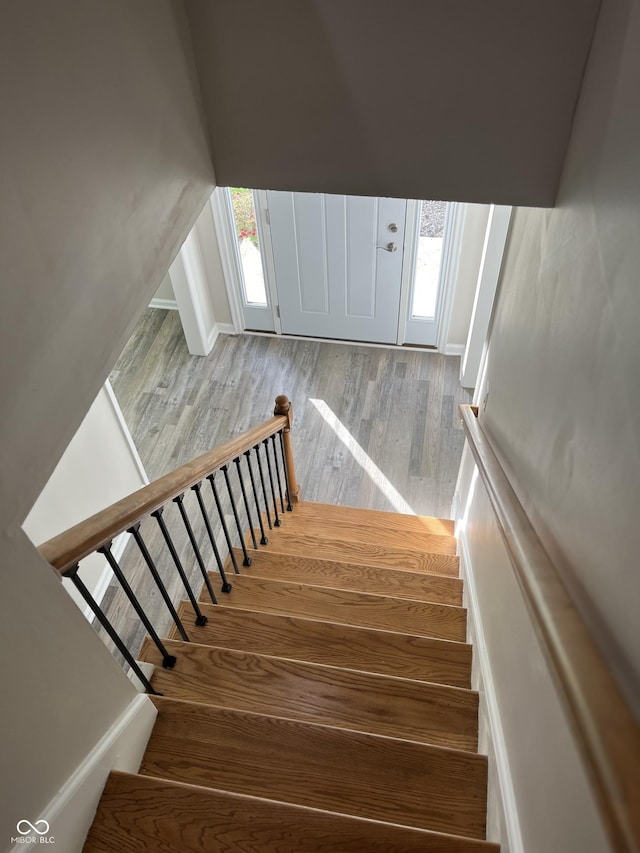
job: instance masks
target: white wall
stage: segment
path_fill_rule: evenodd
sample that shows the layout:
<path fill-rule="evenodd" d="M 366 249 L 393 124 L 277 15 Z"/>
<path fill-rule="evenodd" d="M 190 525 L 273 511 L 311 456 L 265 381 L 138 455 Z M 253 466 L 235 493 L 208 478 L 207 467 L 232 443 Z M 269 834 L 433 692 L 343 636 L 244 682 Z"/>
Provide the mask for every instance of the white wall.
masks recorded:
<path fill-rule="evenodd" d="M 193 355 L 206 356 L 211 350 L 219 332 L 234 332 L 216 233 L 210 205 L 206 203 L 195 224 L 168 273 L 163 279 L 150 304 L 152 308 L 178 310 L 189 351 Z"/>
<path fill-rule="evenodd" d="M 640 115 L 636 88 L 640 73 L 640 0 L 604 0 L 561 184 L 558 206 L 552 210 L 517 209 L 513 218 L 492 324 L 485 378 L 478 395 L 481 420 L 540 539 L 551 556 L 632 707 L 640 716 L 640 639 L 637 516 L 640 475 L 638 378 L 640 374 L 640 289 L 637 282 L 640 265 Z M 513 793 L 515 805 L 507 810 L 520 826 L 526 852 L 609 850 L 594 822 L 595 809 L 544 662 L 481 485 L 470 489 L 472 463 L 463 464 L 454 503 L 455 516 L 462 524 L 461 542 L 471 604 L 470 621 L 482 634 L 475 653 L 483 657 L 487 702 L 482 703 L 485 718 L 492 701 L 499 709 L 495 726 L 503 742 L 504 786 Z"/>
<path fill-rule="evenodd" d="M 217 324 L 221 331 L 230 332 L 232 327 L 232 319 L 226 289 L 219 247 L 210 204 L 206 204 L 196 222 L 196 229 L 212 302 L 213 310 Z"/>
<path fill-rule="evenodd" d="M 5 781 L 0 812 L 0 844 L 4 847 L 20 818 L 36 820 L 109 727 L 131 705 L 135 691 L 20 527 L 99 391 L 146 303 L 151 297 L 212 190 L 214 181 L 182 5 L 168 0 L 65 0 L 64 4 L 3 4 L 0 34 L 2 129 L 0 136 L 0 259 L 4 300 L 0 314 L 0 399 L 4 408 L 0 426 L 0 561 L 3 571 L 0 624 L 5 699 L 0 710 L 0 751 Z"/>
<path fill-rule="evenodd" d="M 108 380 L 98 395 L 26 519 L 23 528 L 35 546 L 40 544 L 147 484 L 148 479 Z M 99 602 L 112 574 L 103 556 L 95 554 L 82 561 L 80 571 L 81 580 Z M 81 609 L 85 611 L 85 604 L 70 581 L 65 579 L 63 583 Z M 119 543 L 121 549 L 129 537 L 125 533 Z"/>
<path fill-rule="evenodd" d="M 538 641 L 484 487 L 474 475 L 475 463 L 466 449 L 456 494 L 461 571 L 465 584 L 465 604 L 468 608 L 469 639 L 474 645 L 473 689 L 480 689 L 481 748 L 490 754 L 488 839 L 501 842 L 503 853 L 545 853 L 550 850 L 565 853 L 603 853 L 610 850 L 577 745 Z"/>
<path fill-rule="evenodd" d="M 163 280 L 150 304 L 152 308 L 178 310 L 190 353 L 197 355 L 208 355 L 219 332 L 234 332 L 216 233 L 210 205 L 206 203 L 170 271 Z"/>
<path fill-rule="evenodd" d="M 175 294 L 168 273 L 163 279 L 158 289 L 155 293 L 151 304 L 153 308 L 154 302 L 169 303 L 175 303 Z M 166 305 L 157 305 L 157 307 L 169 307 Z M 177 309 L 177 305 L 173 306 Z"/>
<path fill-rule="evenodd" d="M 218 333 L 213 306 L 213 301 L 201 250 L 197 231 L 194 225 L 169 269 L 169 274 L 189 352 L 193 355 L 205 356 L 209 354 L 215 343 Z"/>
<path fill-rule="evenodd" d="M 521 0 L 517 4 L 498 0 L 458 0 L 454 4 L 433 0 L 325 0 L 218 2 L 186 0 L 207 114 L 215 131 L 211 145 L 219 185 L 265 189 L 509 204 L 553 204 L 584 65 L 598 8 L 598 0 Z"/>
<path fill-rule="evenodd" d="M 619 681 L 640 717 L 640 638 L 637 518 L 640 489 L 640 397 L 637 392 L 640 373 L 640 286 L 640 111 L 636 87 L 640 76 L 640 1 L 604 0 L 556 210 L 516 210 L 491 332 L 491 351 L 487 369 L 488 399 L 482 418 L 547 551 L 553 556 Z"/>

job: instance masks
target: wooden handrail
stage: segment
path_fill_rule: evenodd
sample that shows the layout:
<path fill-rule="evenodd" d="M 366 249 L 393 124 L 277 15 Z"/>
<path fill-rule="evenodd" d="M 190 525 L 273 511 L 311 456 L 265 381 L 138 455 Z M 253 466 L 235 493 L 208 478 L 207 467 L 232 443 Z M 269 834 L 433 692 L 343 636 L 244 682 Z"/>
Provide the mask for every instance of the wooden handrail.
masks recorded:
<path fill-rule="evenodd" d="M 534 530 L 477 418 L 477 408 L 464 405 L 460 408 L 465 433 L 483 483 L 486 489 L 508 552 L 543 650 L 569 714 L 571 724 L 590 776 L 597 802 L 614 850 L 628 853 L 640 851 L 640 729 L 602 654 L 597 647 L 554 565 Z"/>
<path fill-rule="evenodd" d="M 273 417 L 196 458 L 40 545 L 38 549 L 43 558 L 60 573 L 72 568 L 81 560 L 183 492 L 243 453 L 279 431 L 289 429 L 289 417 L 284 415 Z"/>

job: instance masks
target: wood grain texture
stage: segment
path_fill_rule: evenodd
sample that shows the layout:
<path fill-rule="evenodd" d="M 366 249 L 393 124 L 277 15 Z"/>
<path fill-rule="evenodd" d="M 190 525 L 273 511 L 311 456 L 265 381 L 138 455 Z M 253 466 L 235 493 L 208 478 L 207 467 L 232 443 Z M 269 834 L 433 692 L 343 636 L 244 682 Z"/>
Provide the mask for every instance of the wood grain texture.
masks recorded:
<path fill-rule="evenodd" d="M 471 751 L 477 750 L 477 725 L 478 695 L 474 691 L 284 659 L 167 640 L 167 649 L 178 658 L 175 669 L 163 669 L 157 650 L 146 641 L 141 652 L 141 659 L 156 664 L 151 684 L 165 696 L 329 725 Z"/>
<path fill-rule="evenodd" d="M 293 581 L 314 585 L 424 601 L 461 606 L 462 602 L 462 579 L 365 565 L 280 554 L 267 548 L 252 552 L 252 565 L 242 572 L 248 576 Z M 235 549 L 236 559 L 241 562 L 241 549 Z"/>
<path fill-rule="evenodd" d="M 293 408 L 291 403 L 285 395 L 279 395 L 276 399 L 276 403 L 274 411 L 274 415 L 286 415 L 288 422 L 288 427 L 283 430 L 282 441 L 282 448 L 284 459 L 286 490 L 288 496 L 288 500 L 292 502 L 299 502 L 300 498 L 300 489 L 297 479 L 295 469 L 295 461 L 291 439 L 291 429 L 293 422 Z"/>
<path fill-rule="evenodd" d="M 235 576 L 232 591 L 225 598 L 225 606 L 229 607 L 300 616 L 359 626 L 407 633 L 460 642 L 466 642 L 466 609 L 460 607 L 322 587 L 245 575 Z"/>
<path fill-rule="evenodd" d="M 465 643 L 437 640 L 408 634 L 362 628 L 321 621 L 254 611 L 202 604 L 202 609 L 209 621 L 205 626 L 190 628 L 190 636 L 195 643 L 387 675 L 454 686 L 469 689 L 471 672 L 471 646 Z M 192 611 L 188 602 L 182 602 L 178 611 L 186 623 Z M 173 639 L 180 639 L 174 626 L 168 635 Z"/>
<path fill-rule="evenodd" d="M 389 511 L 397 510 L 388 489 L 373 480 L 322 417 L 311 400 L 323 400 L 398 493 L 418 514 L 448 518 L 464 439 L 456 406 L 472 397 L 459 384 L 459 358 L 400 348 L 384 349 L 273 337 L 220 335 L 209 357 L 189 356 L 177 312 L 150 309 L 145 312 L 112 372 L 111 382 L 148 473 L 153 479 L 260 421 L 273 410 L 273 397 L 282 390 L 292 400 L 296 416 L 291 435 L 298 479 L 304 499 Z"/>
<path fill-rule="evenodd" d="M 469 400 L 469 395 L 458 386 L 459 360 L 427 352 L 335 345 L 318 342 L 247 336 L 220 336 L 211 354 L 204 358 L 188 354 L 177 313 L 151 309 L 145 312 L 109 378 L 150 478 L 157 478 L 262 421 L 273 409 L 273 395 L 282 389 L 293 401 L 295 412 L 292 439 L 297 471 L 305 498 L 380 510 L 385 515 L 398 516 L 390 492 L 371 478 L 319 414 L 311 399 L 323 400 L 396 491 L 419 514 L 438 517 L 449 515 L 463 440 L 459 417 L 455 416 L 453 403 Z M 148 568 L 131 542 L 121 562 L 125 575 L 144 600 L 154 625 L 162 632 L 169 628 L 169 616 L 149 577 Z M 139 650 L 145 632 L 119 588 L 112 584 L 103 601 L 104 610 L 135 654 Z M 174 601 L 185 595 L 155 521 L 151 519 L 141 525 L 146 542 Z M 164 514 L 186 571 L 199 588 L 201 579 L 175 506 L 170 504 Z M 188 491 L 184 499 L 207 567 L 213 568 L 211 549 L 201 522 L 194 495 Z M 458 576 L 458 559 L 423 555 L 426 572 Z M 426 418 L 431 410 L 442 413 L 432 434 L 425 434 Z M 206 486 L 204 495 L 210 514 L 214 508 Z M 424 570 L 413 561 L 409 569 Z M 240 544 L 232 528 L 234 544 Z M 401 524 L 409 517 L 397 516 Z"/>
<path fill-rule="evenodd" d="M 140 767 L 142 774 L 382 821 L 481 839 L 485 839 L 487 758 L 476 754 L 272 717 L 155 697 L 159 714 Z"/>
<path fill-rule="evenodd" d="M 419 531 L 376 524 L 375 519 L 367 518 L 366 511 L 361 511 L 357 520 L 351 516 L 348 509 L 344 508 L 343 516 L 339 517 L 319 512 L 312 514 L 297 511 L 297 506 L 293 512 L 287 512 L 282 517 L 282 526 L 272 531 L 273 541 L 277 542 L 283 535 L 311 533 L 320 537 L 333 538 L 350 542 L 375 543 L 382 546 L 399 547 L 432 553 L 449 554 L 456 554 L 456 540 L 449 534 L 436 534 L 425 531 Z"/>
<path fill-rule="evenodd" d="M 332 520 L 346 520 L 352 523 L 369 525 L 376 530 L 382 529 L 395 531 L 401 530 L 417 534 L 422 533 L 449 536 L 454 536 L 454 520 L 415 515 L 409 515 L 398 512 L 388 512 L 307 501 L 301 501 L 295 508 L 294 517 L 303 517 L 311 519 Z"/>
<path fill-rule="evenodd" d="M 448 554 L 434 554 L 401 547 L 382 546 L 371 542 L 353 542 L 303 533 L 297 533 L 292 535 L 272 536 L 268 545 L 270 552 L 302 556 L 314 555 L 324 559 L 344 561 L 351 563 L 381 566 L 387 568 L 459 577 L 459 557 Z"/>
<path fill-rule="evenodd" d="M 589 772 L 600 811 L 616 851 L 640 851 L 640 729 L 607 664 L 554 565 L 533 528 L 477 418 L 477 410 L 463 405 L 461 410 L 466 434 L 483 484 L 486 489 L 544 653 L 555 675 L 560 695 L 569 714 L 574 734 Z"/>
<path fill-rule="evenodd" d="M 214 448 L 129 495 L 39 546 L 38 550 L 45 560 L 61 573 L 73 566 L 105 543 L 110 541 L 197 483 L 267 437 L 287 425 L 286 417 L 273 417 L 253 427 L 242 434 Z"/>
<path fill-rule="evenodd" d="M 417 830 L 244 796 L 117 771 L 110 774 L 94 821 L 84 848 L 84 853 L 226 853 L 400 853 L 499 853 L 499 846 L 485 842 L 421 830 Z"/>

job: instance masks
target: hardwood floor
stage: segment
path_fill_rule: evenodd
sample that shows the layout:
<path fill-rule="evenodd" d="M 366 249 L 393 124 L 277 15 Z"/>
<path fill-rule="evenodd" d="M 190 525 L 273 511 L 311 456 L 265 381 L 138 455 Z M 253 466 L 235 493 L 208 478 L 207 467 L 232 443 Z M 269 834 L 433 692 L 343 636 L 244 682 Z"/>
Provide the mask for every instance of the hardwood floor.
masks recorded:
<path fill-rule="evenodd" d="M 470 397 L 458 384 L 459 359 L 430 352 L 377 348 L 257 336 L 220 336 L 209 357 L 189 356 L 177 312 L 147 309 L 112 372 L 111 383 L 150 479 L 156 478 L 272 415 L 276 394 L 285 393 L 293 401 L 295 422 L 292 433 L 296 470 L 304 500 L 448 518 L 464 439 L 456 406 Z M 170 627 L 170 616 L 138 551 L 130 541 L 120 563 L 161 637 Z M 102 602 L 106 613 L 134 653 L 139 649 L 146 632 L 119 587 L 111 586 Z M 145 519 L 140 529 L 174 602 L 186 595 L 154 519 Z M 203 582 L 175 506 L 168 506 L 165 513 L 180 558 L 197 593 Z M 202 523 L 193 526 L 207 565 L 211 559 L 211 550 Z M 191 519 L 198 517 L 199 510 L 191 491 L 184 498 Z M 211 493 L 204 487 L 205 502 L 212 508 Z M 225 544 L 220 538 L 217 545 L 225 556 Z M 235 546 L 240 541 L 230 522 Z"/>
<path fill-rule="evenodd" d="M 430 352 L 378 348 L 258 336 L 220 336 L 209 357 L 189 356 L 177 312 L 147 309 L 116 365 L 110 379 L 151 480 L 271 415 L 276 394 L 286 393 L 294 404 L 295 422 L 292 434 L 298 478 L 304 499 L 375 509 L 412 511 L 424 515 L 449 517 L 463 441 L 456 405 L 470 401 L 470 395 L 458 385 L 459 359 Z M 333 415 L 344 426 L 340 431 L 347 445 L 326 420 Z"/>

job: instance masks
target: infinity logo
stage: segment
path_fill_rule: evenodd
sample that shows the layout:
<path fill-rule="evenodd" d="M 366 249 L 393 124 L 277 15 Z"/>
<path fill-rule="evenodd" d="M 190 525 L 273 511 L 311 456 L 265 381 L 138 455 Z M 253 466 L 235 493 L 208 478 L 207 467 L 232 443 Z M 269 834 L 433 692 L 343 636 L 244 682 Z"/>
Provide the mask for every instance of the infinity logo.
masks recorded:
<path fill-rule="evenodd" d="M 36 821 L 35 825 L 27 820 L 20 820 L 16 826 L 17 832 L 21 835 L 27 835 L 31 832 L 35 832 L 39 835 L 46 835 L 49 831 L 49 823 L 45 820 Z"/>

